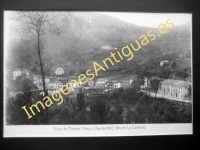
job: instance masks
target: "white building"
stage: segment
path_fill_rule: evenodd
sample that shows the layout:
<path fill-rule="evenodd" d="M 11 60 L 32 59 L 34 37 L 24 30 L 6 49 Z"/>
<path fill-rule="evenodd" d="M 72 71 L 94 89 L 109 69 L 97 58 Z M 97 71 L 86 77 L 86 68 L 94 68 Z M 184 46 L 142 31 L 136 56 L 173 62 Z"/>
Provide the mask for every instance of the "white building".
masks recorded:
<path fill-rule="evenodd" d="M 133 79 L 127 78 L 122 78 L 121 80 L 120 78 L 121 84 L 122 89 L 123 88 L 127 88 L 130 87 L 133 81 Z"/>
<path fill-rule="evenodd" d="M 54 70 L 55 75 L 63 75 L 64 73 L 64 69 L 60 67 L 58 67 L 58 68 Z"/>
<path fill-rule="evenodd" d="M 67 83 L 68 84 L 70 89 L 73 91 L 73 89 L 78 88 L 80 88 L 82 85 L 80 81 L 79 83 L 78 76 L 74 75 L 70 77 L 69 76 Z M 72 86 L 72 87 L 71 88 L 71 86 Z"/>
<path fill-rule="evenodd" d="M 46 84 L 48 86 L 46 86 L 49 94 L 50 94 L 55 90 L 60 90 L 60 89 L 63 85 L 63 83 L 59 81 L 52 81 Z"/>
<path fill-rule="evenodd" d="M 16 80 L 16 77 L 20 76 L 24 74 L 24 75 L 29 76 L 30 74 L 30 72 L 26 69 L 17 69 L 13 70 L 13 80 Z"/>
<path fill-rule="evenodd" d="M 158 92 L 162 94 L 163 95 L 176 98 L 182 99 L 186 99 L 189 91 L 188 90 L 191 85 L 191 82 L 178 80 L 166 79 L 168 80 L 165 80 L 161 82 L 160 83 Z"/>
<path fill-rule="evenodd" d="M 162 61 L 160 63 L 160 67 L 161 67 L 165 64 L 170 62 L 167 60 Z"/>
<path fill-rule="evenodd" d="M 121 82 L 119 79 L 111 79 L 105 83 L 105 87 L 106 87 L 110 90 L 116 89 L 117 88 L 121 88 L 122 87 Z"/>
<path fill-rule="evenodd" d="M 39 89 L 43 89 L 43 85 L 42 76 L 40 75 L 33 75 L 32 78 L 33 82 L 37 87 Z M 49 83 L 50 82 L 50 78 L 49 77 L 45 77 L 45 84 Z"/>
<path fill-rule="evenodd" d="M 98 80 L 97 78 L 95 85 L 103 85 L 108 81 L 110 80 L 107 78 L 99 78 Z"/>

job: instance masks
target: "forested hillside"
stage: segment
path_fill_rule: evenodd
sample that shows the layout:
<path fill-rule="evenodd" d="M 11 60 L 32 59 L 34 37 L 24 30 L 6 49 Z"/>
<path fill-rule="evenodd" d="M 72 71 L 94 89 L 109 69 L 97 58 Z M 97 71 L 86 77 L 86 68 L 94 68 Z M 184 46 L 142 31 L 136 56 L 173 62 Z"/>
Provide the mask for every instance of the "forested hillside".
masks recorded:
<path fill-rule="evenodd" d="M 50 33 L 45 36 L 43 45 L 45 53 L 44 58 L 47 71 L 51 65 L 67 65 L 69 70 L 70 64 L 76 65 L 73 68 L 80 68 L 83 70 L 91 67 L 93 61 L 100 62 L 105 58 L 110 56 L 110 52 L 114 52 L 115 47 L 119 49 L 126 45 L 133 43 L 142 35 L 146 35 L 150 29 L 156 35 L 158 32 L 157 28 L 153 28 L 134 25 L 112 17 L 96 13 L 89 13 L 85 12 L 81 13 L 75 12 L 71 12 L 67 13 L 59 13 L 54 22 L 59 28 L 61 32 L 60 35 L 55 35 Z M 171 61 L 176 61 L 176 59 L 183 59 L 191 57 L 190 32 L 190 24 L 183 24 L 185 25 L 176 26 L 166 34 L 158 37 L 152 42 L 151 42 L 136 53 L 131 61 L 123 61 L 117 64 L 114 69 L 120 73 L 122 71 L 126 72 L 126 68 L 133 71 L 135 70 L 135 65 L 144 65 L 154 69 L 158 66 L 160 61 L 167 59 Z M 38 66 L 37 55 L 34 54 L 35 49 L 34 36 L 30 34 L 27 34 L 21 30 L 12 33 L 10 30 L 10 34 L 19 34 L 21 38 L 7 42 L 8 48 L 8 66 L 10 69 L 24 67 L 36 71 Z M 105 46 L 112 47 L 107 49 L 106 50 Z M 76 71 L 74 72 L 80 72 L 81 70 Z M 20 25 L 16 28 L 19 29 Z"/>

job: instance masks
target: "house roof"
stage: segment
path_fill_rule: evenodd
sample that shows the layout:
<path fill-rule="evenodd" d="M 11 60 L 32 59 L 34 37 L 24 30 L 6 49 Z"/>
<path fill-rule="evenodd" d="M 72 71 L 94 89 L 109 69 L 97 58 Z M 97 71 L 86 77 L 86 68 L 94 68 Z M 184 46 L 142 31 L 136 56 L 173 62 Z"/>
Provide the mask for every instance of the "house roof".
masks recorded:
<path fill-rule="evenodd" d="M 99 78 L 95 81 L 103 81 L 107 80 L 107 78 Z"/>
<path fill-rule="evenodd" d="M 166 79 L 168 80 L 165 80 L 159 83 L 170 85 L 181 86 L 183 86 L 181 87 L 191 85 L 191 82 L 179 80 Z"/>
<path fill-rule="evenodd" d="M 51 81 L 48 83 L 59 83 L 64 84 L 60 81 Z"/>
<path fill-rule="evenodd" d="M 70 78 L 62 77 L 56 77 L 58 81 L 59 80 L 66 80 L 66 81 Z"/>
<path fill-rule="evenodd" d="M 59 70 L 65 70 L 63 68 L 59 67 L 55 69 L 56 71 Z"/>
<path fill-rule="evenodd" d="M 118 80 L 116 79 L 112 79 L 106 82 L 107 83 L 114 83 L 112 84 L 117 83 L 122 83 Z"/>
<path fill-rule="evenodd" d="M 123 78 L 119 80 L 122 81 L 129 80 L 130 81 L 132 79 L 128 78 Z"/>
<path fill-rule="evenodd" d="M 67 82 L 67 80 L 63 80 L 59 79 L 58 81 L 63 82 L 61 83 L 66 84 Z"/>

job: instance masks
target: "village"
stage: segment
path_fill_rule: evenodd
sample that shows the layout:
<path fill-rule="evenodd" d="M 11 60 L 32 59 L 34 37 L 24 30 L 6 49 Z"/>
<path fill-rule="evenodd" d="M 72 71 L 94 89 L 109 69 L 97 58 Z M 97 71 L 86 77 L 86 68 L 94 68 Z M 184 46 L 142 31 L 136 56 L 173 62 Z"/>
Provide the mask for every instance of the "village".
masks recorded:
<path fill-rule="evenodd" d="M 161 19 L 155 27 L 148 27 L 140 25 L 131 24 L 112 17 L 96 13 L 52 12 L 30 12 L 21 11 L 17 12 L 9 12 L 7 19 L 10 23 L 11 27 L 9 27 L 5 51 L 4 83 L 4 95 L 5 117 L 6 125 L 66 125 L 135 124 L 178 123 L 192 123 L 193 88 L 191 41 L 191 24 L 174 25 L 175 20 L 167 17 L 165 22 Z M 20 32 L 13 32 L 14 29 Z"/>
<path fill-rule="evenodd" d="M 157 97 L 183 102 L 191 102 L 191 97 L 187 95 L 191 92 L 191 79 L 189 81 L 169 79 L 164 79 L 154 76 L 150 77 L 143 77 L 143 82 L 139 86 L 141 91 L 152 97 L 154 97 L 157 93 Z M 117 75 L 95 78 L 92 80 L 88 79 L 87 83 L 83 85 L 78 81 L 79 88 L 76 83 L 72 83 L 73 89 L 68 96 L 75 98 L 78 93 L 83 93 L 88 96 L 96 96 L 104 94 L 108 94 L 120 88 L 124 89 L 131 88 L 139 79 L 138 75 L 132 74 L 134 75 Z M 72 80 L 77 80 L 78 76 L 77 72 L 67 78 L 65 74 L 65 70 L 59 66 L 53 66 L 51 76 L 45 76 L 45 82 L 47 91 L 50 96 L 54 90 L 58 90 L 64 85 L 65 85 Z M 41 95 L 43 88 L 42 75 L 36 75 L 32 73 L 27 69 L 14 69 L 13 72 L 13 80 L 17 80 L 19 76 L 25 75 L 24 76 L 32 81 L 34 85 L 38 88 L 30 90 L 38 95 Z M 156 79 L 159 83 L 158 91 L 153 91 L 151 88 L 151 81 Z M 22 91 L 14 92 L 10 91 L 10 97 L 14 97 L 18 94 L 22 94 Z M 160 67 L 169 62 L 170 61 L 160 61 Z"/>

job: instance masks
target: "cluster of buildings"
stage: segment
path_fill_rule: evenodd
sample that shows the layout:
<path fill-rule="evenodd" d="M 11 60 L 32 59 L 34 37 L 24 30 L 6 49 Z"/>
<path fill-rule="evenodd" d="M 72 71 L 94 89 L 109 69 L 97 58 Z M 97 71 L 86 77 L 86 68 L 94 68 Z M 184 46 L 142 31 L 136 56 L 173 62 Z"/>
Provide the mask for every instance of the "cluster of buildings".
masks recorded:
<path fill-rule="evenodd" d="M 60 67 L 56 67 L 58 68 L 52 68 L 53 71 L 55 76 L 51 76 L 45 77 L 46 90 L 47 89 L 49 94 L 51 94 L 54 90 L 58 89 L 58 90 L 64 85 L 65 85 L 72 80 L 75 80 L 78 82 L 79 88 L 76 83 L 71 82 L 74 90 L 70 91 L 70 95 L 75 96 L 77 95 L 77 93 L 83 92 L 87 95 L 98 95 L 111 92 L 115 90 L 116 89 L 121 88 L 125 89 L 131 87 L 133 83 L 134 80 L 137 80 L 137 75 L 125 76 L 117 76 L 98 78 L 91 80 L 88 79 L 88 81 L 86 84 L 82 85 L 77 80 L 78 76 L 78 75 L 71 76 L 66 78 L 67 77 L 58 76 L 64 74 L 64 69 Z M 142 90 L 143 89 L 150 87 L 150 82 L 155 79 L 159 80 L 159 86 L 158 93 L 164 96 L 172 97 L 180 99 L 186 99 L 189 92 L 189 88 L 191 87 L 191 82 L 187 81 L 168 79 L 166 80 L 155 77 L 149 78 L 145 77 L 144 80 L 144 84 L 139 86 Z M 21 69 L 23 70 L 14 70 L 13 73 L 13 79 L 16 80 L 16 77 L 24 74 L 25 75 L 33 81 L 33 83 L 37 86 L 38 90 L 42 90 L 43 88 L 42 76 L 40 75 L 31 75 L 29 71 L 25 69 Z"/>
<path fill-rule="evenodd" d="M 54 90 L 58 89 L 58 90 L 64 85 L 65 85 L 72 80 L 76 80 L 77 82 L 76 84 L 75 82 L 71 82 L 73 89 L 70 93 L 70 95 L 72 95 L 76 96 L 77 93 L 85 91 L 83 92 L 87 95 L 97 95 L 110 92 L 117 88 L 126 88 L 130 87 L 132 83 L 134 78 L 136 78 L 136 76 L 124 77 L 111 77 L 97 78 L 93 80 L 88 79 L 88 82 L 82 86 L 77 79 L 78 77 L 78 75 L 74 75 L 66 78 L 67 77 L 59 76 L 64 74 L 64 69 L 63 69 L 60 67 L 55 68 L 52 68 L 53 72 L 54 72 L 54 76 L 46 76 L 45 78 L 46 90 L 47 88 L 49 94 L 51 94 Z M 38 90 L 42 90 L 43 88 L 42 76 L 40 75 L 38 75 L 30 74 L 30 71 L 23 69 L 13 70 L 13 79 L 16 80 L 16 77 L 24 74 L 25 75 L 32 80 L 35 85 L 36 85 Z M 78 87 L 77 84 L 77 83 L 78 83 Z"/>
<path fill-rule="evenodd" d="M 23 75 L 29 76 L 30 74 L 29 70 L 27 69 L 17 69 L 13 70 L 13 80 L 16 80 L 17 77 Z"/>
<path fill-rule="evenodd" d="M 111 92 L 116 89 L 120 88 L 124 88 L 125 89 L 131 86 L 134 79 L 135 81 L 136 77 L 137 76 L 131 76 L 127 77 L 107 77 L 95 79 L 93 82 L 94 82 L 93 86 L 90 86 L 89 84 L 89 88 L 87 88 L 86 94 L 89 95 L 95 95 L 107 93 Z"/>
<path fill-rule="evenodd" d="M 13 80 L 16 80 L 17 77 L 22 75 L 29 76 L 30 76 L 30 71 L 27 69 L 14 69 L 13 72 Z M 61 76 L 65 74 L 64 68 L 57 66 L 53 66 L 51 70 L 52 70 L 52 75 L 59 76 Z M 33 80 L 37 80 L 37 75 L 35 75 L 35 79 Z"/>

